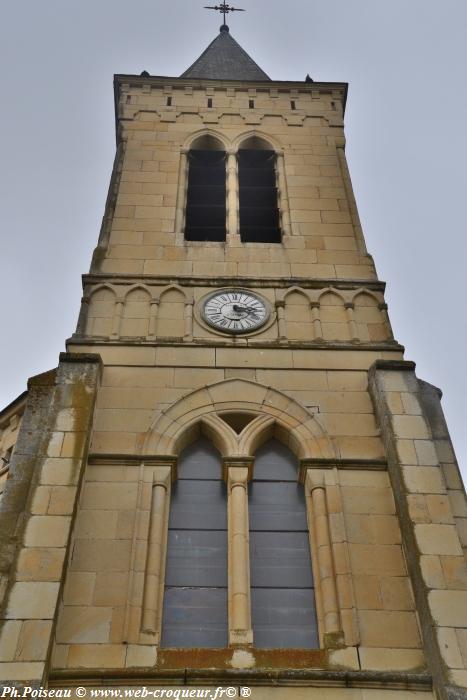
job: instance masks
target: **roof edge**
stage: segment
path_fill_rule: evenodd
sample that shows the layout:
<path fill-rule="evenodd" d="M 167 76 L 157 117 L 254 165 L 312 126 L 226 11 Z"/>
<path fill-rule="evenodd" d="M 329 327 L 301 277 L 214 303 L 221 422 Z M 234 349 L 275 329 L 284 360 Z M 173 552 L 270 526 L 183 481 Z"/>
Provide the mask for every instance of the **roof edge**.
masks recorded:
<path fill-rule="evenodd" d="M 11 415 L 13 415 L 21 409 L 25 403 L 29 392 L 27 389 L 14 399 L 6 406 L 0 410 L 0 426 L 6 418 L 7 418 Z"/>

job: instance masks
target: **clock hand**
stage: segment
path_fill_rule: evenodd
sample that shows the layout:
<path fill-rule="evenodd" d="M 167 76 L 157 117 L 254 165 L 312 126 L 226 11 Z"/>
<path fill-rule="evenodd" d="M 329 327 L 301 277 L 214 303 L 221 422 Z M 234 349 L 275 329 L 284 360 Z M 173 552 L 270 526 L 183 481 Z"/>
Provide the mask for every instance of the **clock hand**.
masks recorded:
<path fill-rule="evenodd" d="M 241 311 L 245 312 L 249 314 L 253 313 L 256 314 L 257 312 L 257 310 L 244 306 L 246 307 L 242 307 L 234 304 L 233 306 L 233 310 L 237 312 Z"/>

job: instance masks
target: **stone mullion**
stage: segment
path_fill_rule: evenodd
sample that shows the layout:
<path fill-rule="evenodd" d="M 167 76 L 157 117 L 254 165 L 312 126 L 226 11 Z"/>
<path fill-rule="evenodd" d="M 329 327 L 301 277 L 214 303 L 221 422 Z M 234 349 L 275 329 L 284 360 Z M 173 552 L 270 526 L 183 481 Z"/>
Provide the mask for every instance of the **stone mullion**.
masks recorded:
<path fill-rule="evenodd" d="M 279 208 L 282 234 L 288 237 L 292 233 L 291 228 L 287 187 L 287 183 L 285 171 L 284 153 L 281 151 L 276 151 L 276 169 L 278 192 L 278 204 Z"/>
<path fill-rule="evenodd" d="M 237 461 L 233 463 L 225 462 L 224 468 L 227 479 L 228 499 L 228 570 L 229 630 L 229 646 L 251 644 L 253 640 L 251 620 L 250 572 L 249 565 L 249 531 L 248 508 L 248 493 L 247 486 L 250 470 L 249 466 L 239 466 Z"/>
<path fill-rule="evenodd" d="M 226 170 L 226 198 L 227 214 L 226 218 L 227 230 L 227 240 L 234 240 L 239 234 L 239 193 L 238 172 L 236 152 L 231 151 L 227 153 Z"/>

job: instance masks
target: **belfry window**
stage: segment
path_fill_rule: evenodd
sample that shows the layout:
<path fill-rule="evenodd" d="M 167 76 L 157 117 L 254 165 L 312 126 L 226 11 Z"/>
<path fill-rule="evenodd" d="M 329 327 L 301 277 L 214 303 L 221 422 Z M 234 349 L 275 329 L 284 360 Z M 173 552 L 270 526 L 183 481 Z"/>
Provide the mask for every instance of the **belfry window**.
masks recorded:
<path fill-rule="evenodd" d="M 283 233 L 290 234 L 290 228 L 283 162 L 267 142 L 256 136 L 248 138 L 242 143 L 238 152 L 229 152 L 228 156 L 221 141 L 210 135 L 203 135 L 194 141 L 190 150 L 183 155 L 180 185 L 176 213 L 176 232 L 184 232 L 185 241 L 209 241 L 226 242 L 227 234 L 234 239 L 239 235 L 242 242 L 267 243 L 281 243 Z"/>
<path fill-rule="evenodd" d="M 269 149 L 267 144 L 257 137 L 253 137 L 243 144 L 238 153 L 239 204 L 240 210 L 240 234 L 242 242 L 281 243 L 281 236 L 279 221 L 278 196 L 276 178 L 276 156 L 275 151 Z"/>
<path fill-rule="evenodd" d="M 297 466 L 295 458 L 289 450 L 276 440 L 269 440 L 256 454 L 253 480 L 249 487 L 250 557 L 252 618 L 254 646 L 260 648 L 319 648 L 311 559 L 305 501 L 303 487 L 297 482 Z"/>
<path fill-rule="evenodd" d="M 188 184 L 186 206 L 185 239 L 189 241 L 225 241 L 226 235 L 226 154 L 219 143 L 211 137 L 207 136 L 197 140 L 196 147 L 191 149 L 188 154 Z"/>
<path fill-rule="evenodd" d="M 162 632 L 162 646 L 176 648 L 202 647 L 206 648 L 226 647 L 228 642 L 227 601 L 227 525 L 226 488 L 221 476 L 221 462 L 219 454 L 208 440 L 202 438 L 184 450 L 180 457 L 178 468 L 178 478 L 172 492 L 169 524 Z"/>

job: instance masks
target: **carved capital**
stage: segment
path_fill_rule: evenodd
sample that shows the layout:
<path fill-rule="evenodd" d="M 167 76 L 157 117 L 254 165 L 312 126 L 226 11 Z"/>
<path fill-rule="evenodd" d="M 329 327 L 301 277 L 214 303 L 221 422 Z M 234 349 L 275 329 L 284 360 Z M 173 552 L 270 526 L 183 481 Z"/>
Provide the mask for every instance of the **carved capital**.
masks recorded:
<path fill-rule="evenodd" d="M 252 479 L 254 459 L 253 457 L 230 457 L 223 460 L 223 477 L 230 489 L 231 488 L 238 485 L 246 488 L 248 481 Z"/>

